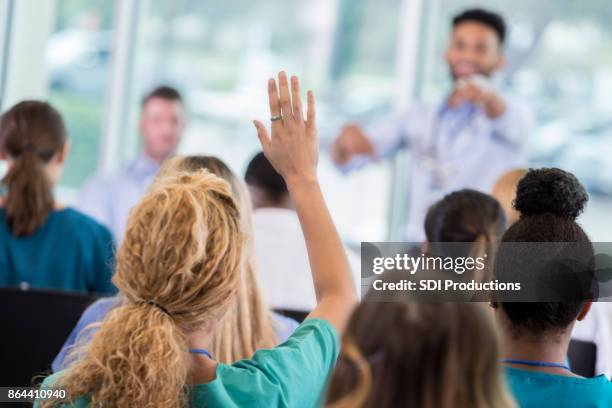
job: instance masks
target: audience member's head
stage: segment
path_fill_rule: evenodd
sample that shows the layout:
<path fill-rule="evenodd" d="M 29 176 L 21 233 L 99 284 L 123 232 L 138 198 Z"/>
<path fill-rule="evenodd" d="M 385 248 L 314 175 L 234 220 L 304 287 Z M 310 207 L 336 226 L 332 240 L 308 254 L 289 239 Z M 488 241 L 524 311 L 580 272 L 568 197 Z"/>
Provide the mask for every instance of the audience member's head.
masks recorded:
<path fill-rule="evenodd" d="M 145 154 L 154 161 L 161 162 L 171 156 L 176 150 L 179 144 L 186 125 L 186 115 L 184 102 L 182 97 L 176 89 L 164 85 L 153 90 L 143 98 L 142 105 L 140 123 L 140 130 L 143 141 L 143 146 Z"/>
<path fill-rule="evenodd" d="M 25 101 L 15 105 L 2 115 L 0 122 L 0 158 L 8 160 L 8 172 L 2 181 L 7 190 L 1 203 L 6 210 L 9 227 L 15 236 L 31 235 L 43 224 L 49 214 L 54 208 L 55 203 L 52 190 L 54 185 L 59 181 L 69 148 L 65 126 L 60 114 L 48 103 L 36 101 Z"/>
<path fill-rule="evenodd" d="M 273 347 L 277 342 L 272 319 L 264 301 L 256 274 L 252 243 L 252 205 L 245 185 L 231 170 L 223 161 L 213 156 L 183 156 L 173 158 L 167 161 L 160 171 L 158 177 L 162 177 L 177 172 L 198 172 L 205 169 L 228 182 L 231 186 L 233 195 L 239 206 L 243 229 L 245 234 L 245 240 L 243 270 L 236 303 L 226 314 L 215 334 L 211 351 L 219 361 L 231 362 L 250 357 L 258 349 Z"/>
<path fill-rule="evenodd" d="M 585 189 L 572 174 L 556 168 L 546 168 L 528 171 L 518 184 L 514 208 L 520 212 L 520 218 L 503 235 L 496 263 L 496 275 L 503 278 L 511 274 L 518 268 L 523 272 L 532 270 L 543 273 L 547 270 L 535 268 L 546 260 L 556 265 L 576 265 L 581 268 L 592 265 L 594 251 L 586 232 L 574 221 L 582 212 L 588 199 Z M 558 343 L 560 337 L 569 333 L 575 321 L 583 318 L 590 307 L 590 301 L 569 300 L 564 302 L 501 302 L 496 305 L 501 326 L 514 338 L 552 339 Z M 512 245 L 507 243 L 534 243 L 532 251 L 527 247 L 524 256 L 517 256 L 516 251 Z M 577 245 L 553 245 L 544 247 L 539 243 L 574 243 Z"/>
<path fill-rule="evenodd" d="M 478 74 L 486 76 L 490 76 L 496 71 L 503 67 L 505 60 L 503 54 L 503 46 L 506 35 L 506 25 L 503 18 L 498 14 L 485 10 L 476 8 L 466 10 L 453 18 L 452 23 L 452 34 L 445 56 L 454 80 Z"/>
<path fill-rule="evenodd" d="M 244 238 L 239 209 L 227 182 L 205 170 L 195 172 L 180 172 L 157 179 L 144 197 L 131 211 L 124 241 L 117 252 L 116 272 L 112 280 L 126 300 L 123 304 L 109 313 L 84 354 L 61 378 L 58 385 L 73 399 L 89 394 L 92 406 L 134 406 L 137 400 L 139 406 L 175 406 L 178 401 L 185 401 L 188 376 L 192 365 L 187 336 L 195 332 L 214 333 L 218 322 L 233 304 L 239 289 L 243 258 Z"/>
<path fill-rule="evenodd" d="M 291 208 L 292 206 L 286 184 L 282 177 L 277 172 L 262 152 L 254 156 L 248 165 L 245 174 L 245 180 L 249 188 L 253 203 L 254 208 L 276 207 L 285 208 Z"/>
<path fill-rule="evenodd" d="M 492 190 L 492 194 L 498 201 L 501 205 L 506 215 L 507 225 L 510 226 L 519 219 L 520 214 L 514 207 L 514 202 L 516 195 L 517 186 L 521 178 L 527 173 L 527 169 L 514 169 L 507 172 L 498 178 Z"/>
<path fill-rule="evenodd" d="M 241 208 L 241 216 L 244 220 L 246 229 L 251 229 L 250 221 L 252 208 L 251 200 L 244 184 L 221 159 L 214 156 L 198 155 L 192 155 L 188 156 L 178 156 L 166 161 L 158 173 L 157 178 L 183 171 L 190 172 L 197 172 L 203 169 L 207 170 L 229 183 L 235 198 Z"/>
<path fill-rule="evenodd" d="M 481 256 L 487 253 L 487 263 L 493 262 L 497 245 L 505 229 L 505 216 L 499 203 L 492 196 L 473 190 L 465 189 L 450 193 L 432 205 L 427 212 L 425 220 L 426 250 L 430 256 Z M 449 243 L 466 243 L 466 245 L 455 246 L 447 245 Z M 486 276 L 479 277 L 479 280 L 489 277 L 487 272 Z"/>
<path fill-rule="evenodd" d="M 430 303 L 408 302 L 401 293 L 394 301 L 379 302 L 369 298 L 375 295 L 372 290 L 353 313 L 342 341 L 341 353 L 330 383 L 327 400 L 330 407 L 364 407 L 389 408 L 398 406 L 447 408 L 454 407 L 513 407 L 500 371 L 500 352 L 495 328 L 490 314 L 482 303 Z"/>

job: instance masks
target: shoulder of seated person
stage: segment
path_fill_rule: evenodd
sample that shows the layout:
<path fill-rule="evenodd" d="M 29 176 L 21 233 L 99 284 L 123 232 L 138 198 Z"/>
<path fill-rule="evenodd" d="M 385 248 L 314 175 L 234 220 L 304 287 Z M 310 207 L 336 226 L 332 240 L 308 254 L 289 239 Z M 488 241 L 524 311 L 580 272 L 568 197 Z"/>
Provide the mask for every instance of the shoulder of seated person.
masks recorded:
<path fill-rule="evenodd" d="M 97 187 L 98 188 L 111 188 L 119 182 L 124 181 L 129 174 L 132 163 L 130 163 L 123 165 L 119 168 L 112 171 L 105 171 L 97 173 L 87 179 L 84 186 L 87 188 Z"/>
<path fill-rule="evenodd" d="M 87 309 L 83 312 L 83 316 L 92 317 L 98 317 L 100 313 L 104 315 L 113 309 L 121 305 L 123 299 L 119 296 L 111 296 L 109 297 L 103 297 L 97 300 L 87 307 Z"/>
<path fill-rule="evenodd" d="M 79 229 L 89 230 L 97 233 L 111 236 L 110 230 L 106 227 L 88 215 L 72 207 L 63 207 L 60 213 L 67 219 L 76 224 L 79 225 Z"/>
<path fill-rule="evenodd" d="M 66 371 L 62 370 L 54 373 L 48 376 L 43 380 L 42 387 L 52 387 L 59 379 L 64 373 Z"/>

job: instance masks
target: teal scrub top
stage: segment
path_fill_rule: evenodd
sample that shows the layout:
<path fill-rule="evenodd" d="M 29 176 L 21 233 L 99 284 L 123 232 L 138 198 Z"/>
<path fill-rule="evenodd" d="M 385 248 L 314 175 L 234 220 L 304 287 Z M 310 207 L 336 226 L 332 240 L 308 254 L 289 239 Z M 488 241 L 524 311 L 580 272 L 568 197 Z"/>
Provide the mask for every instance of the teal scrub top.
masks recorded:
<path fill-rule="evenodd" d="M 208 383 L 191 386 L 191 407 L 276 407 L 309 408 L 318 406 L 323 399 L 323 394 L 328 378 L 334 367 L 340 347 L 338 334 L 332 325 L 323 319 L 306 319 L 286 341 L 275 348 L 258 350 L 251 359 L 238 361 L 232 364 L 217 363 L 216 378 Z M 42 387 L 50 387 L 62 375 L 61 371 L 45 379 Z M 77 408 L 88 408 L 88 398 L 80 398 L 70 407 Z"/>
<path fill-rule="evenodd" d="M 114 246 L 112 236 L 109 230 L 89 217 L 71 208 L 52 211 L 43 224 L 31 236 L 17 237 L 13 236 L 8 225 L 5 209 L 0 209 L 0 286 L 16 286 L 24 288 L 92 292 L 110 294 L 116 292 L 110 280 L 114 267 Z"/>
<path fill-rule="evenodd" d="M 506 373 L 510 388 L 520 408 L 539 408 L 544 407 L 567 408 L 612 408 L 612 383 L 603 375 L 592 378 L 580 378 L 563 376 L 539 372 L 523 370 L 507 366 Z"/>

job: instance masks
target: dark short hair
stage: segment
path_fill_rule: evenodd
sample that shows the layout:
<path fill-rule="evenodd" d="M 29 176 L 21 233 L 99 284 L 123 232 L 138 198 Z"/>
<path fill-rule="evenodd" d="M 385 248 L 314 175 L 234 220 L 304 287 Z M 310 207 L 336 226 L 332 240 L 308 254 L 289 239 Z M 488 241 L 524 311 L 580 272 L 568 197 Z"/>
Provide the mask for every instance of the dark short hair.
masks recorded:
<path fill-rule="evenodd" d="M 277 172 L 262 152 L 258 152 L 248 164 L 245 174 L 245 181 L 249 186 L 253 186 L 264 190 L 269 199 L 275 202 L 279 202 L 288 192 L 288 190 L 285 182 L 281 175 Z"/>
<path fill-rule="evenodd" d="M 485 236 L 488 241 L 496 241 L 500 239 L 506 227 L 505 215 L 501 206 L 492 196 L 472 189 L 462 189 L 448 194 L 431 206 L 426 215 L 424 227 L 428 242 L 474 242 L 481 236 Z"/>
<path fill-rule="evenodd" d="M 504 44 L 507 29 L 506 24 L 502 16 L 496 13 L 479 8 L 471 8 L 473 9 L 468 9 L 455 16 L 452 21 L 452 27 L 455 28 L 460 24 L 466 22 L 476 22 L 487 26 L 494 30 L 499 38 L 500 44 Z"/>
<path fill-rule="evenodd" d="M 179 91 L 173 87 L 167 86 L 159 86 L 154 89 L 145 95 L 142 100 L 141 106 L 144 107 L 151 99 L 156 98 L 162 99 L 170 101 L 177 101 L 183 103 L 183 98 Z"/>

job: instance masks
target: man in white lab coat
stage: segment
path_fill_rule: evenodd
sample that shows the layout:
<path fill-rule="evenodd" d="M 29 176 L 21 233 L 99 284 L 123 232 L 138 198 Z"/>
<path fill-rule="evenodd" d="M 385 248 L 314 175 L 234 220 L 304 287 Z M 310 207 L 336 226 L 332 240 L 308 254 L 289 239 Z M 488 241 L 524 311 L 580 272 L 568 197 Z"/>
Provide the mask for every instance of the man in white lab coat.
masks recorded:
<path fill-rule="evenodd" d="M 445 55 L 453 81 L 453 88 L 438 106 L 416 104 L 402 114 L 386 118 L 364 129 L 354 124 L 345 126 L 332 146 L 332 160 L 346 170 L 358 167 L 369 161 L 387 158 L 405 146 L 412 151 L 409 173 L 408 220 L 404 235 L 406 241 L 419 242 L 424 239 L 423 220 L 428 207 L 445 194 L 461 188 L 471 188 L 489 193 L 496 178 L 509 169 L 526 165 L 526 141 L 531 131 L 532 119 L 525 106 L 512 101 L 495 88 L 491 77 L 505 65 L 503 46 L 506 35 L 506 24 L 500 15 L 481 9 L 470 9 L 456 16 L 452 22 L 452 34 Z"/>

